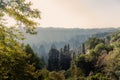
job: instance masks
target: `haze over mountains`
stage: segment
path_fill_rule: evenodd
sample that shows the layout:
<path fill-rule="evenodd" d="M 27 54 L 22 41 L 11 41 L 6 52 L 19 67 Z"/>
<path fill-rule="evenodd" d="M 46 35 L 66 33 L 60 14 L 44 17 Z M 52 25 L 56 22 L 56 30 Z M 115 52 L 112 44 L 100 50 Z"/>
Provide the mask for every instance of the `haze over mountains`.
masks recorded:
<path fill-rule="evenodd" d="M 36 51 L 40 56 L 42 52 L 43 56 L 46 52 L 47 54 L 49 50 L 53 44 L 57 47 L 56 48 L 60 49 L 61 48 L 66 44 L 70 44 L 71 49 L 74 50 L 76 49 L 90 37 L 96 34 L 97 34 L 98 38 L 100 36 L 104 36 L 106 34 L 119 30 L 120 28 L 109 28 L 93 29 L 85 29 L 73 28 L 69 29 L 63 28 L 41 28 L 39 27 L 36 29 L 37 33 L 36 35 L 28 36 L 31 34 L 24 34 L 26 38 L 26 40 L 22 41 L 26 44 L 30 44 L 35 51 Z"/>

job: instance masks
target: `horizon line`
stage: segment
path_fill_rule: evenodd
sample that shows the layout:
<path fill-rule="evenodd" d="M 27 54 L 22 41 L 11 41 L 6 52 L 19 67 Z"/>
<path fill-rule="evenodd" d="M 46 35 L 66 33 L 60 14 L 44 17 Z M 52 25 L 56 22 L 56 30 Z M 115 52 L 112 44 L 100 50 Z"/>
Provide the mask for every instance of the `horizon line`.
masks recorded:
<path fill-rule="evenodd" d="M 46 28 L 47 30 L 47 28 L 60 29 L 113 29 L 111 28 L 116 29 L 120 28 L 120 27 L 101 27 L 95 28 L 97 27 L 93 28 L 95 27 L 89 28 L 85 28 L 81 27 L 83 28 L 77 27 L 79 28 L 75 27 L 76 28 L 72 27 L 35 27 L 38 28 Z"/>

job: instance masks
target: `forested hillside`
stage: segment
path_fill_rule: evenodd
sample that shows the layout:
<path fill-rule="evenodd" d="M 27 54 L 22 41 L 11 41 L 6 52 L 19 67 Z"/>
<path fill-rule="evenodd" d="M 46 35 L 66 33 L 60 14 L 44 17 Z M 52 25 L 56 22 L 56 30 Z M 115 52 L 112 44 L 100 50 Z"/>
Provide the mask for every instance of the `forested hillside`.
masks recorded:
<path fill-rule="evenodd" d="M 59 49 L 61 50 L 57 50 L 55 46 L 51 47 L 51 49 L 49 52 L 48 59 L 48 63 L 46 73 L 43 73 L 44 79 L 53 80 L 119 80 L 120 78 L 120 68 L 119 70 L 120 64 L 120 33 L 118 30 L 117 32 L 111 33 L 104 37 L 105 38 L 100 38 L 92 37 L 87 40 L 84 44 L 82 52 L 77 54 L 76 52 L 70 50 L 70 46 L 69 45 L 65 45 L 64 48 Z M 50 76 L 48 77 L 44 76 L 47 73 Z"/>
<path fill-rule="evenodd" d="M 26 0 L 1 0 L 0 3 L 0 80 L 120 80 L 120 30 L 116 29 L 89 29 L 91 30 L 85 29 L 87 30 L 81 29 L 71 29 L 67 30 L 61 28 L 59 32 L 58 29 L 43 29 L 43 33 L 41 34 L 42 36 L 39 36 L 41 30 L 37 29 L 38 34 L 36 34 L 35 29 L 38 23 L 33 20 L 36 19 L 40 19 L 40 12 L 36 9 L 32 9 L 31 5 L 33 4 L 30 2 L 26 2 Z M 49 49 L 45 46 L 39 44 L 39 39 L 44 37 L 43 36 L 46 37 L 45 39 L 48 43 L 53 41 L 54 45 L 53 43 Z M 6 20 L 3 18 L 8 18 L 6 19 L 11 18 L 15 20 L 15 23 L 10 26 L 8 25 Z M 58 47 L 54 42 L 54 39 L 56 41 L 61 41 L 66 44 L 59 48 Z M 43 55 L 39 55 L 39 51 L 35 50 L 39 47 L 37 46 L 30 46 L 35 42 L 40 46 L 39 49 Z M 22 33 L 21 29 L 20 31 L 21 23 L 25 32 L 26 33 Z M 29 40 L 24 42 L 25 35 L 28 39 L 31 39 L 29 43 Z M 75 45 L 76 49 L 74 49 L 72 44 L 70 43 L 74 43 L 75 41 Z M 27 37 L 32 35 L 37 38 L 36 39 L 31 37 Z M 45 53 L 45 48 L 49 51 Z M 45 54 L 46 53 L 46 56 L 44 56 Z M 46 33 L 49 32 L 48 34 Z M 50 34 L 49 36 L 47 35 Z M 59 36 L 62 35 L 61 37 Z"/>
<path fill-rule="evenodd" d="M 39 56 L 46 56 L 46 55 L 49 51 L 52 45 L 55 45 L 57 49 L 59 49 L 63 47 L 65 46 L 63 45 L 69 44 L 71 49 L 74 50 L 75 50 L 81 46 L 82 44 L 83 43 L 89 38 L 93 36 L 96 37 L 101 38 L 99 37 L 103 37 L 108 34 L 112 32 L 114 32 L 118 30 L 120 28 L 105 28 L 101 29 L 103 28 L 99 29 L 81 29 L 77 28 L 79 29 L 75 28 L 73 29 L 57 28 L 41 28 L 39 27 L 36 29 L 37 33 L 38 34 L 34 35 L 24 34 L 26 38 L 23 42 L 26 44 L 30 44 L 33 49 L 36 53 L 38 53 Z"/>

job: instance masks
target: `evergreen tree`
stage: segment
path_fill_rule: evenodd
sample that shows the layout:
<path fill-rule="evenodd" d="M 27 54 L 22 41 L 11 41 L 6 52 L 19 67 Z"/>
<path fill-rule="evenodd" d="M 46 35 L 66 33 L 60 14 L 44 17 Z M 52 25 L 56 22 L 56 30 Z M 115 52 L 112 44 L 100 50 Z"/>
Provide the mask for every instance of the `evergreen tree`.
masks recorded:
<path fill-rule="evenodd" d="M 40 59 L 37 55 L 38 54 L 35 54 L 33 50 L 30 46 L 29 44 L 25 46 L 25 50 L 27 54 L 28 56 L 29 54 L 29 59 L 27 59 L 31 62 L 29 63 L 32 64 L 37 68 L 35 69 L 40 69 L 42 67 L 42 63 Z"/>
<path fill-rule="evenodd" d="M 83 54 L 85 54 L 85 44 L 84 43 L 81 45 L 82 49 L 81 49 Z"/>
<path fill-rule="evenodd" d="M 66 70 L 70 68 L 71 60 L 71 55 L 69 49 L 69 44 L 67 47 L 65 44 L 64 49 L 65 50 L 60 53 L 60 69 L 62 70 Z M 63 52 L 63 53 L 62 54 L 62 52 Z"/>
<path fill-rule="evenodd" d="M 58 71 L 59 69 L 59 52 L 56 48 L 55 50 L 55 47 L 51 47 L 50 51 L 49 52 L 48 65 L 48 70 L 52 71 L 55 70 L 53 71 Z"/>
<path fill-rule="evenodd" d="M 64 47 L 64 53 L 68 51 L 67 46 L 66 44 Z"/>

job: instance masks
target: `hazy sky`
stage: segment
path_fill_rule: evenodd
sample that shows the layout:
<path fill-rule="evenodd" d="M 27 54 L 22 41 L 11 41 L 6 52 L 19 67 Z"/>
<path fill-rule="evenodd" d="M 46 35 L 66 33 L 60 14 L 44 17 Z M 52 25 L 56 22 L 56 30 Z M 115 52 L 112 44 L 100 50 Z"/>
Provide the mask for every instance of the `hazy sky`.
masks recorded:
<path fill-rule="evenodd" d="M 33 3 L 33 7 L 37 8 L 41 11 L 41 15 L 42 19 L 39 21 L 41 25 L 39 26 L 44 27 L 56 27 L 73 28 L 92 28 L 113 27 L 120 27 L 120 0 L 31 0 Z"/>

